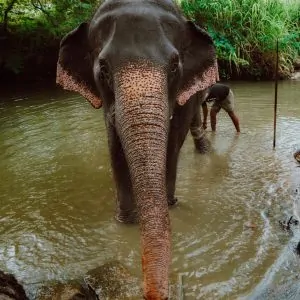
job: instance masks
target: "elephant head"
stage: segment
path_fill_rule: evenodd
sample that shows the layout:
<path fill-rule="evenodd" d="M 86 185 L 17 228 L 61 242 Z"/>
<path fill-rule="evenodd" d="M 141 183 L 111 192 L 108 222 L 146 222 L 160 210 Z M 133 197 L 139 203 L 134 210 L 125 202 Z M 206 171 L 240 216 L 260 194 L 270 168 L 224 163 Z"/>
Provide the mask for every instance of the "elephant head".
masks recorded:
<path fill-rule="evenodd" d="M 64 37 L 61 42 L 57 70 L 57 81 L 63 88 L 78 92 L 88 100 L 95 108 L 104 107 L 106 115 L 112 112 L 114 126 L 121 143 L 129 169 L 133 192 L 139 215 L 142 245 L 142 260 L 144 279 L 144 298 L 149 299 L 168 299 L 168 278 L 171 240 L 166 187 L 166 153 L 168 138 L 169 123 L 175 107 L 184 105 L 191 96 L 215 83 L 218 78 L 218 73 L 213 42 L 207 33 L 192 22 L 185 19 L 176 5 L 171 0 L 106 0 L 98 9 L 89 23 L 84 23 Z"/>

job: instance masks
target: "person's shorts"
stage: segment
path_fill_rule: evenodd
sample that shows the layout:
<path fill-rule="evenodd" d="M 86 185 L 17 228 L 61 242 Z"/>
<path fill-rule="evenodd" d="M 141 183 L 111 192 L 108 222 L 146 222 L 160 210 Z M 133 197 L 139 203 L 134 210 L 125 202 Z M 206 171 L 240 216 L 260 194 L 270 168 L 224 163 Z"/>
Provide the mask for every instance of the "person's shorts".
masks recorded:
<path fill-rule="evenodd" d="M 219 112 L 221 108 L 225 110 L 227 113 L 235 111 L 234 110 L 234 95 L 232 91 L 233 90 L 230 90 L 228 96 L 222 101 L 221 102 L 215 101 L 214 102 L 211 108 L 211 109 L 217 111 L 215 112 Z"/>

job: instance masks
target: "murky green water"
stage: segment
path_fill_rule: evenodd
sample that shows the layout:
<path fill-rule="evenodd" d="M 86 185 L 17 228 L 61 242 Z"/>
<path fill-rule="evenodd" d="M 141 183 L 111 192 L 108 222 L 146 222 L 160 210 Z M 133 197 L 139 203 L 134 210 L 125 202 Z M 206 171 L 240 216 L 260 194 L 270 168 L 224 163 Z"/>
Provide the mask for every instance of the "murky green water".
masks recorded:
<path fill-rule="evenodd" d="M 102 111 L 94 109 L 79 96 L 56 89 L 41 89 L 35 92 L 12 91 L 0 94 L 0 269 L 14 273 L 32 294 L 41 281 L 74 278 L 111 259 L 118 259 L 124 262 L 133 273 L 141 277 L 138 227 L 119 224 L 114 221 L 114 191 Z M 276 151 L 272 150 L 273 126 L 273 99 L 274 91 L 272 83 L 231 83 L 236 97 L 236 108 L 241 121 L 241 134 L 237 135 L 231 122 L 224 112 L 219 113 L 217 134 L 208 133 L 215 149 L 214 153 L 202 156 L 194 152 L 192 140 L 190 135 L 182 148 L 177 186 L 178 206 L 170 211 L 173 233 L 172 276 L 176 278 L 178 272 L 183 274 L 185 299 L 235 299 L 251 292 L 265 276 L 287 244 L 290 237 L 279 229 L 278 221 L 284 219 L 294 211 L 293 190 L 300 181 L 292 154 L 296 146 L 300 147 L 300 82 L 286 81 L 279 84 L 277 144 Z M 248 228 L 249 223 L 255 228 Z"/>

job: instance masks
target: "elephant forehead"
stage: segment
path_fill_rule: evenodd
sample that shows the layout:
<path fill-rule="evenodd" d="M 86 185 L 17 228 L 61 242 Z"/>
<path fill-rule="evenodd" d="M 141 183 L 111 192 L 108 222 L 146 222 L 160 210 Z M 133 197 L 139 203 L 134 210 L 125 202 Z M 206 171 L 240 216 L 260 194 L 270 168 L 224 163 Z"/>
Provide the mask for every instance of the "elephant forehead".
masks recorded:
<path fill-rule="evenodd" d="M 149 33 L 152 31 L 157 32 L 161 26 L 168 25 L 174 27 L 173 33 L 179 28 L 182 21 L 181 16 L 174 10 L 168 9 L 164 6 L 159 5 L 153 1 L 137 1 L 135 4 L 131 1 L 112 1 L 110 5 L 105 4 L 101 6 L 94 16 L 91 22 L 90 32 L 91 36 L 98 36 L 100 31 L 103 37 L 109 35 L 109 31 L 116 25 L 122 28 L 123 33 L 141 32 L 145 30 Z"/>
<path fill-rule="evenodd" d="M 134 100 L 141 97 L 151 97 L 166 94 L 167 88 L 167 78 L 166 73 L 163 68 L 156 66 L 150 64 L 146 62 L 138 62 L 124 65 L 120 70 L 116 72 L 115 78 L 115 82 L 117 90 L 121 90 L 122 97 L 126 98 L 126 101 Z"/>
<path fill-rule="evenodd" d="M 97 17 L 101 14 L 112 11 L 117 10 L 115 11 L 120 10 L 128 8 L 131 9 L 137 8 L 140 9 L 145 9 L 148 7 L 154 8 L 156 11 L 161 10 L 173 13 L 174 14 L 179 14 L 179 11 L 177 7 L 172 0 L 143 0 L 145 1 L 137 0 L 106 0 L 99 8 L 96 14 L 94 15 Z"/>

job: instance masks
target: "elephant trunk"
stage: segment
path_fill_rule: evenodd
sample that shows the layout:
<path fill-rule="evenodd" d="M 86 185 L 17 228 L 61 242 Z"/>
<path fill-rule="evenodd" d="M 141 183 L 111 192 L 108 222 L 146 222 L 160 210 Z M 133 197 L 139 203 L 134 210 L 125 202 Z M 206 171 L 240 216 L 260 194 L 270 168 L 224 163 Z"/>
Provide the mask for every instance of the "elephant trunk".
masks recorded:
<path fill-rule="evenodd" d="M 116 128 L 121 140 L 129 167 L 132 184 L 139 214 L 142 246 L 142 261 L 144 280 L 144 297 L 149 300 L 168 299 L 168 278 L 170 259 L 170 224 L 168 211 L 166 187 L 166 155 L 168 132 L 168 115 L 167 78 L 163 70 L 145 63 L 146 64 L 130 65 L 118 72 L 115 78 L 116 103 L 115 112 Z"/>

